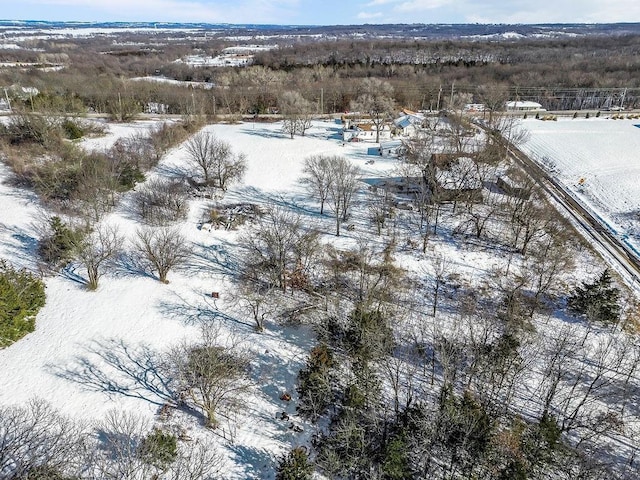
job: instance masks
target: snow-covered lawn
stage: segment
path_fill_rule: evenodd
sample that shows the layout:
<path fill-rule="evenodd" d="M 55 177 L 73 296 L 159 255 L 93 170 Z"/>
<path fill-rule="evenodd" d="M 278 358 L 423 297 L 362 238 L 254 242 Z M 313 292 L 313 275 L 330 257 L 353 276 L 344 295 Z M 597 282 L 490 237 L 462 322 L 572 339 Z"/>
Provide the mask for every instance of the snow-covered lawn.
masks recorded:
<path fill-rule="evenodd" d="M 136 412 L 152 420 L 168 396 L 155 370 L 166 351 L 184 341 L 197 341 L 203 321 L 217 324 L 223 336 L 236 340 L 253 354 L 251 373 L 256 387 L 246 400 L 247 408 L 236 419 L 224 420 L 215 434 L 205 433 L 211 442 L 216 442 L 226 461 L 224 479 L 273 478 L 275 457 L 293 446 L 307 443 L 315 428 L 295 415 L 295 380 L 315 340 L 308 326 L 288 326 L 269 321 L 264 333 L 256 333 L 250 320 L 239 315 L 230 301 L 238 232 L 221 230 L 205 231 L 197 228 L 213 199 L 191 199 L 189 218 L 179 225 L 194 253 L 186 266 L 169 273 L 170 284 L 164 285 L 124 261 L 101 278 L 97 292 L 89 292 L 84 288 L 82 268 L 70 268 L 56 276 L 46 276 L 47 302 L 37 317 L 36 331 L 0 352 L 0 405 L 23 404 L 33 398 L 44 398 L 64 413 L 89 421 L 102 419 L 111 409 Z M 359 241 L 377 242 L 376 251 L 380 251 L 391 236 L 376 236 L 364 203 L 360 201 L 340 239 L 333 236 L 334 222 L 330 215 L 321 215 L 300 184 L 304 157 L 315 154 L 343 155 L 360 167 L 365 178 L 397 176 L 397 158 L 376 156 L 374 144 L 343 144 L 338 123 L 317 121 L 305 137 L 287 138 L 279 123 L 216 124 L 205 127 L 247 156 L 248 169 L 243 183 L 230 188 L 223 202 L 271 203 L 300 212 L 305 221 L 323 233 L 323 242 L 355 247 Z M 598 208 L 613 219 L 640 204 L 640 190 L 626 174 L 634 164 L 630 150 L 640 145 L 640 131 L 632 122 L 594 119 L 552 122 L 528 121 L 523 125 L 533 133 L 525 149 L 552 164 L 562 181 L 570 185 L 585 177 L 584 187 L 573 186 L 575 193 Z M 443 255 L 449 268 L 467 286 L 498 283 L 509 259 L 493 249 L 452 236 L 450 232 L 430 238 L 426 257 L 418 249 L 397 247 L 395 262 L 425 280 L 432 266 L 428 256 Z M 34 194 L 4 183 L 11 173 L 0 164 L 0 258 L 37 271 L 36 243 L 43 210 Z M 104 221 L 116 225 L 127 239 L 123 248 L 128 248 L 140 223 L 131 209 L 131 191 Z M 109 126 L 105 136 L 83 140 L 86 149 L 106 149 L 121 137 L 137 134 L 154 125 L 154 121 Z M 183 146 L 172 149 L 147 178 L 174 176 L 185 170 L 187 157 Z M 564 279 L 569 283 L 598 273 L 602 268 L 587 251 L 575 258 L 578 268 Z M 552 315 L 537 326 L 541 343 L 566 327 L 566 319 Z M 204 435 L 198 419 L 175 411 L 190 436 Z M 523 412 L 535 412 L 534 392 L 519 400 Z M 294 401 L 287 403 L 279 398 L 284 391 L 293 394 Z M 411 230 L 411 224 L 401 226 L 403 213 L 399 212 L 396 227 Z M 283 411 L 292 416 L 289 422 L 276 418 Z M 441 319 L 444 332 L 450 319 L 445 313 Z M 303 427 L 303 433 L 290 429 L 292 423 Z M 210 293 L 219 292 L 221 298 L 214 303 Z M 613 149 L 606 154 L 605 141 Z M 603 164 L 615 167 L 608 172 Z M 576 332 L 584 327 L 576 322 Z M 606 191 L 617 187 L 617 194 Z"/>
<path fill-rule="evenodd" d="M 521 148 L 546 167 L 561 182 L 568 187 L 574 196 L 606 222 L 617 235 L 627 241 L 636 251 L 640 250 L 640 120 L 602 118 L 578 119 L 560 118 L 556 121 L 524 120 L 523 125 L 530 133 L 530 140 Z"/>
<path fill-rule="evenodd" d="M 267 477 L 272 474 L 274 456 L 303 441 L 311 432 L 311 426 L 300 433 L 289 430 L 290 423 L 275 418 L 282 411 L 295 415 L 294 402 L 286 403 L 278 398 L 285 390 L 295 394 L 295 378 L 314 342 L 312 332 L 305 327 L 292 328 L 270 323 L 264 333 L 255 333 L 251 321 L 226 316 L 229 310 L 225 300 L 230 290 L 228 266 L 218 260 L 233 252 L 237 232 L 199 230 L 197 226 L 210 200 L 193 199 L 188 220 L 181 224 L 181 231 L 192 245 L 193 259 L 183 268 L 170 273 L 168 286 L 123 264 L 102 277 L 97 292 L 88 292 L 83 285 L 81 268 L 71 268 L 56 276 L 45 277 L 47 303 L 38 315 L 36 331 L 0 352 L 0 405 L 23 404 L 34 397 L 46 399 L 64 413 L 88 420 L 99 420 L 111 409 L 134 411 L 152 418 L 166 399 L 161 388 L 154 388 L 153 361 L 158 355 L 184 340 L 195 340 L 201 334 L 198 319 L 219 317 L 224 333 L 240 338 L 255 356 L 252 374 L 258 384 L 245 412 L 236 423 L 235 445 L 220 441 L 230 451 L 226 457 L 233 460 L 225 478 Z M 299 183 L 304 157 L 313 154 L 344 154 L 361 167 L 367 176 L 378 175 L 395 167 L 394 160 L 367 155 L 368 145 L 343 145 L 339 133 L 340 126 L 332 122 L 318 122 L 304 138 L 291 139 L 281 132 L 281 124 L 251 123 L 207 126 L 219 137 L 231 143 L 233 151 L 247 154 L 248 168 L 244 183 L 233 188 L 226 194 L 225 201 L 236 202 L 295 204 L 308 211 L 318 209 L 309 203 Z M 0 164 L 0 257 L 37 272 L 37 226 L 45 216 L 34 193 L 5 184 L 11 172 Z M 139 133 L 152 126 L 154 122 L 138 122 L 133 124 L 108 125 L 106 136 L 84 140 L 87 149 L 107 149 L 119 138 Z M 139 224 L 128 208 L 130 192 L 105 220 L 117 227 L 131 241 Z M 186 155 L 182 147 L 170 151 L 149 177 L 173 175 L 185 165 Z M 314 214 L 316 225 L 330 234 L 333 230 L 333 220 Z M 210 297 L 212 291 L 221 292 L 217 310 Z M 228 436 L 231 423 L 222 429 Z M 375 164 L 365 164 L 373 157 Z"/>

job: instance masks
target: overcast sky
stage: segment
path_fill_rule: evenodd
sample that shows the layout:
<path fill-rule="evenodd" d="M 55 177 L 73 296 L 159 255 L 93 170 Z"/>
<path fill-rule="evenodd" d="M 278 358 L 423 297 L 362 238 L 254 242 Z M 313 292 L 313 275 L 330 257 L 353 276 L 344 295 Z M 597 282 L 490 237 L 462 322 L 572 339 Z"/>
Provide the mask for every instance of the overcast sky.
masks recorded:
<path fill-rule="evenodd" d="M 137 21 L 284 24 L 315 25 L 381 23 L 549 23 L 569 22 L 584 23 L 640 22 L 640 1 L 636 0 L 411 0 L 180 0 L 1 0 L 0 18 L 10 20 L 102 21 Z"/>

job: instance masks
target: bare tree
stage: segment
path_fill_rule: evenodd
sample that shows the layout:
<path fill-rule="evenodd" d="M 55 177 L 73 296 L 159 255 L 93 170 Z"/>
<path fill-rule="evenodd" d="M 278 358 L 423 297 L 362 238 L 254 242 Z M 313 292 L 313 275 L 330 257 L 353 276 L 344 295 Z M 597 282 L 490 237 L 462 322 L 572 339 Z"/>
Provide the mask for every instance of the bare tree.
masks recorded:
<path fill-rule="evenodd" d="M 376 228 L 377 235 L 381 235 L 382 231 L 386 224 L 388 219 L 393 218 L 395 211 L 391 197 L 387 189 L 377 189 L 368 193 L 367 202 L 367 208 L 370 219 Z"/>
<path fill-rule="evenodd" d="M 443 176 L 443 171 L 437 167 L 434 155 L 440 151 L 439 142 L 439 123 L 435 122 L 427 125 L 422 134 L 404 143 L 404 152 L 402 157 L 407 167 L 403 169 L 403 175 L 418 185 L 418 194 L 415 201 L 420 214 L 420 227 L 423 233 L 422 238 L 423 252 L 426 251 L 427 241 L 430 234 L 430 226 L 436 235 L 442 202 L 444 200 L 442 191 L 438 186 Z"/>
<path fill-rule="evenodd" d="M 188 159 L 192 166 L 199 170 L 203 177 L 205 185 L 213 185 L 225 191 L 231 183 L 241 181 L 246 170 L 246 158 L 244 154 L 234 154 L 229 143 L 216 137 L 213 133 L 201 131 L 185 143 L 185 148 L 188 154 Z"/>
<path fill-rule="evenodd" d="M 248 375 L 249 360 L 245 354 L 239 351 L 236 346 L 229 347 L 218 344 L 216 338 L 209 338 L 196 345 L 185 345 L 173 352 L 185 400 L 191 403 L 203 411 L 206 417 L 207 426 L 214 428 L 219 424 L 217 417 L 221 410 L 235 409 L 242 405 L 243 398 L 250 388 L 250 381 Z"/>
<path fill-rule="evenodd" d="M 359 186 L 359 180 L 360 172 L 359 168 L 351 164 L 346 158 L 338 156 L 333 156 L 328 158 L 329 176 L 329 183 L 328 196 L 329 204 L 336 218 L 336 236 L 340 236 L 340 224 L 347 220 L 353 197 Z"/>
<path fill-rule="evenodd" d="M 179 446 L 177 459 L 170 465 L 168 473 L 168 480 L 215 480 L 221 478 L 220 473 L 223 472 L 224 463 L 221 455 L 214 446 L 206 443 L 202 440 L 196 439 L 189 444 Z"/>
<path fill-rule="evenodd" d="M 146 182 L 135 192 L 134 199 L 134 205 L 137 213 L 145 220 L 149 223 L 155 225 L 165 225 L 169 223 L 184 219 L 188 212 L 188 207 L 187 186 L 183 181 L 167 179 L 154 179 Z"/>
<path fill-rule="evenodd" d="M 324 205 L 328 198 L 329 194 L 330 179 L 329 172 L 329 161 L 330 157 L 323 155 L 313 155 L 305 159 L 303 172 L 305 176 L 300 180 L 305 184 L 312 195 L 316 196 L 320 204 L 320 214 L 324 214 Z"/>
<path fill-rule="evenodd" d="M 76 247 L 76 254 L 81 263 L 86 267 L 88 279 L 87 286 L 90 290 L 96 290 L 98 287 L 98 282 L 103 273 L 103 267 L 107 262 L 115 257 L 123 240 L 116 226 L 101 224 L 90 235 L 82 237 L 80 242 Z"/>
<path fill-rule="evenodd" d="M 449 260 L 443 253 L 435 253 L 431 258 L 432 281 L 433 295 L 433 302 L 432 315 L 435 316 L 437 311 L 438 303 L 442 288 L 445 284 L 448 275 L 451 269 L 451 265 Z"/>
<path fill-rule="evenodd" d="M 168 273 L 171 269 L 184 263 L 188 256 L 189 252 L 185 238 L 181 235 L 177 229 L 166 227 L 161 227 L 156 229 L 150 228 L 141 229 L 137 231 L 137 238 L 135 242 L 135 249 L 158 273 L 159 280 L 164 283 L 168 283 L 167 277 Z"/>
<path fill-rule="evenodd" d="M 260 332 L 264 331 L 265 323 L 266 319 L 275 315 L 281 307 L 277 297 L 279 292 L 276 287 L 248 280 L 246 280 L 239 285 L 237 290 L 233 293 L 233 300 L 236 306 L 243 312 L 249 314 L 254 321 L 256 330 Z"/>
<path fill-rule="evenodd" d="M 531 300 L 531 317 L 540 304 L 543 297 L 558 287 L 561 277 L 573 269 L 574 265 L 573 255 L 569 246 L 568 237 L 563 226 L 557 223 L 551 225 L 556 227 L 549 230 L 544 235 L 530 250 L 529 254 L 524 260 L 524 268 L 531 272 L 531 283 L 529 287 L 533 296 Z"/>
<path fill-rule="evenodd" d="M 7 407 L 0 407 L 0 477 L 14 479 L 31 478 L 39 472 L 48 473 L 54 478 L 60 478 L 65 475 L 80 474 L 85 448 L 85 433 L 82 426 L 59 414 L 46 402 L 34 399 L 23 406 Z"/>
<path fill-rule="evenodd" d="M 150 424 L 140 416 L 130 412 L 114 410 L 110 410 L 102 421 L 96 427 L 101 439 L 100 447 L 94 460 L 94 467 L 102 478 L 113 479 L 133 480 L 137 478 L 146 478 L 154 473 L 152 466 L 143 461 L 139 453 L 140 446 L 146 433 L 150 428 Z"/>
<path fill-rule="evenodd" d="M 311 124 L 313 105 L 308 101 L 297 91 L 286 91 L 281 94 L 278 104 L 283 120 L 283 130 L 293 138 L 295 134 L 300 134 L 302 137 Z"/>
<path fill-rule="evenodd" d="M 484 104 L 483 117 L 486 117 L 488 124 L 492 125 L 494 121 L 494 116 L 504 111 L 506 102 L 509 98 L 509 91 L 507 86 L 503 84 L 496 84 L 492 83 L 490 84 L 480 85 L 478 94 L 480 101 Z"/>
<path fill-rule="evenodd" d="M 298 278 L 297 283 L 304 283 L 318 249 L 317 231 L 306 229 L 299 215 L 277 208 L 270 208 L 241 238 L 240 243 L 246 251 L 243 273 L 246 278 L 251 281 L 278 288 L 285 292 L 290 285 L 294 275 Z"/>
<path fill-rule="evenodd" d="M 366 112 L 370 117 L 372 122 L 376 129 L 376 143 L 379 143 L 380 132 L 385 123 L 388 121 L 395 106 L 393 98 L 393 87 L 387 82 L 374 78 L 365 78 L 360 86 L 361 92 L 356 99 L 352 103 L 351 108 L 353 111 Z"/>

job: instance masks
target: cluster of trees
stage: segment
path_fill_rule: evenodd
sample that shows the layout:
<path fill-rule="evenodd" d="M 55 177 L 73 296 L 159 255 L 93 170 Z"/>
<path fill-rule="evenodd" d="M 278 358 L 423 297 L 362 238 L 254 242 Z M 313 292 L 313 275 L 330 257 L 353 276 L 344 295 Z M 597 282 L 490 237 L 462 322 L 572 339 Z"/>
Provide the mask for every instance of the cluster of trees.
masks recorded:
<path fill-rule="evenodd" d="M 247 168 L 246 157 L 243 153 L 234 153 L 229 143 L 216 137 L 213 132 L 201 131 L 189 139 L 185 145 L 189 161 L 193 169 L 201 175 L 200 182 L 194 180 L 197 184 L 217 188 L 225 192 L 231 184 L 241 181 Z"/>
<path fill-rule="evenodd" d="M 118 140 L 107 152 L 88 152 L 64 139 L 96 130 L 93 123 L 67 119 L 63 117 L 29 114 L 13 115 L 9 123 L 3 126 L 0 132 L 5 160 L 14 171 L 16 181 L 34 189 L 46 203 L 63 213 L 83 216 L 91 222 L 96 222 L 114 206 L 118 194 L 128 190 L 144 179 L 144 172 L 154 166 L 169 148 L 186 138 L 196 126 L 189 123 L 170 125 L 164 124 L 145 134 Z"/>
<path fill-rule="evenodd" d="M 169 43 L 162 51 L 143 49 L 123 54 L 97 38 L 66 41 L 64 47 L 44 42 L 43 48 L 64 60 L 66 68 L 58 72 L 5 72 L 0 77 L 5 85 L 20 84 L 37 87 L 41 93 L 28 99 L 14 98 L 15 104 L 40 111 L 77 112 L 94 111 L 108 113 L 117 119 L 126 119 L 143 111 L 150 102 L 167 105 L 170 113 L 186 115 L 224 113 L 228 114 L 267 113 L 276 107 L 283 113 L 295 105 L 296 114 L 346 111 L 360 92 L 358 85 L 362 79 L 375 78 L 388 82 L 394 89 L 393 98 L 396 103 L 412 109 L 429 108 L 436 109 L 447 105 L 451 88 L 471 95 L 474 102 L 485 102 L 484 91 L 495 85 L 503 86 L 510 100 L 518 98 L 538 101 L 549 109 L 600 108 L 622 100 L 622 91 L 615 92 L 614 88 L 629 88 L 624 94 L 625 106 L 635 106 L 638 101 L 638 82 L 635 68 L 639 37 L 635 35 L 616 35 L 573 38 L 495 42 L 478 42 L 462 40 L 405 40 L 375 39 L 340 41 L 319 39 L 286 45 L 256 55 L 255 64 L 241 69 L 195 68 L 174 61 L 197 48 L 199 54 L 216 54 L 225 46 L 217 39 L 193 46 Z M 153 82 L 131 82 L 127 78 L 159 74 L 179 80 L 210 82 L 211 89 L 197 89 Z M 289 123 L 288 133 L 306 122 Z M 29 55 L 33 53 L 16 51 L 2 55 Z M 553 68 L 561 62 L 563 69 Z"/>
<path fill-rule="evenodd" d="M 31 401 L 26 406 L 0 407 L 0 474 L 4 478 L 14 480 L 32 479 L 37 480 L 71 480 L 116 478 L 126 480 L 149 478 L 168 480 L 210 480 L 222 478 L 223 462 L 221 456 L 211 446 L 198 439 L 187 442 L 180 439 L 180 431 L 171 425 L 152 426 L 137 414 L 112 410 L 100 423 L 92 425 L 83 424 L 68 418 L 44 401 Z"/>
<path fill-rule="evenodd" d="M 354 195 L 359 188 L 360 170 L 344 157 L 338 156 L 316 155 L 305 159 L 302 182 L 308 189 L 311 196 L 320 202 L 320 215 L 324 214 L 325 204 L 329 207 L 336 219 L 336 236 L 340 236 L 340 225 L 348 219 Z"/>
<path fill-rule="evenodd" d="M 123 369 L 130 369 L 131 378 L 135 378 L 134 368 L 146 368 L 132 388 L 150 387 L 157 380 L 159 387 L 153 390 L 165 400 L 157 420 L 153 422 L 133 412 L 112 410 L 102 419 L 95 422 L 79 422 L 62 414 L 44 400 L 34 400 L 22 406 L 0 407 L 0 477 L 15 480 L 68 480 L 116 478 L 126 480 L 149 478 L 168 480 L 209 480 L 225 478 L 224 461 L 216 444 L 201 435 L 190 437 L 184 429 L 185 414 L 204 419 L 205 427 L 215 429 L 219 426 L 221 416 L 227 418 L 242 407 L 253 386 L 249 376 L 250 357 L 241 344 L 222 337 L 215 328 L 203 328 L 201 339 L 194 343 L 180 343 L 164 353 L 144 350 L 144 359 L 136 356 L 139 349 L 110 343 L 109 359 Z M 68 378 L 81 382 L 88 381 L 82 371 L 66 373 Z M 121 378 L 109 378 L 110 392 L 119 391 Z M 94 365 L 94 373 L 104 366 Z"/>
<path fill-rule="evenodd" d="M 376 226 L 381 214 L 391 225 L 379 227 L 376 243 L 361 239 L 353 248 L 322 246 L 318 231 L 307 227 L 301 216 L 275 207 L 247 227 L 241 245 L 239 281 L 248 288 L 239 290 L 238 308 L 254 317 L 258 331 L 265 328 L 265 319 L 291 318 L 291 312 L 313 323 L 318 339 L 298 377 L 298 414 L 318 425 L 318 434 L 308 449 L 297 448 L 279 458 L 279 478 L 309 478 L 312 467 L 333 478 L 550 478 L 634 478 L 632 448 L 621 463 L 608 455 L 610 438 L 625 429 L 632 442 L 639 440 L 632 426 L 637 411 L 629 402 L 637 388 L 637 361 L 640 351 L 619 327 L 623 325 L 622 295 L 608 270 L 594 280 L 568 290 L 566 277 L 572 275 L 574 252 L 583 249 L 572 230 L 546 201 L 532 180 L 507 165 L 507 144 L 476 131 L 459 117 L 440 120 L 420 138 L 406 145 L 403 173 L 424 191 L 415 195 L 414 208 L 397 217 L 391 195 L 369 195 L 378 208 L 369 220 Z M 471 284 L 440 248 L 443 237 L 470 248 L 500 252 L 503 261 L 478 284 Z M 305 182 L 311 197 L 340 217 L 342 203 L 332 206 L 331 179 L 343 159 L 320 156 L 305 159 Z M 400 268 L 394 259 L 399 250 L 423 251 L 425 266 L 419 279 Z M 462 187 L 472 174 L 493 187 L 471 197 Z M 445 195 L 435 187 L 442 169 L 449 169 L 447 178 L 459 187 Z M 493 126 L 515 142 L 511 127 L 496 114 Z M 563 311 L 582 320 L 570 322 L 548 321 L 553 311 Z M 499 175 L 507 175 L 517 188 L 502 192 L 495 183 Z M 464 169 L 456 160 L 462 153 L 468 161 Z M 349 208 L 363 208 L 348 201 Z"/>
<path fill-rule="evenodd" d="M 25 270 L 18 270 L 3 260 L 0 260 L 0 304 L 0 348 L 5 347 L 18 340 L 28 333 L 34 331 L 36 314 L 45 303 L 45 289 L 43 281 L 35 275 Z"/>
<path fill-rule="evenodd" d="M 164 124 L 143 135 L 118 140 L 108 151 L 88 153 L 78 147 L 63 140 L 65 132 L 84 133 L 91 124 L 30 114 L 14 116 L 3 128 L 4 149 L 17 181 L 32 187 L 46 203 L 61 213 L 46 220 L 37 251 L 46 264 L 55 269 L 63 267 L 76 259 L 87 271 L 86 285 L 91 290 L 98 288 L 99 279 L 111 265 L 123 256 L 124 239 L 116 227 L 101 222 L 103 216 L 115 206 L 119 194 L 132 188 L 145 179 L 144 172 L 156 164 L 167 150 L 185 139 L 198 126 L 190 123 Z M 184 237 L 171 225 L 185 218 L 188 211 L 188 197 L 191 187 L 182 179 L 156 179 L 147 182 L 133 194 L 132 208 L 148 226 L 139 229 L 131 249 L 141 261 L 145 269 L 156 272 L 160 281 L 166 283 L 169 271 L 186 260 L 188 252 Z M 225 191 L 230 183 L 241 179 L 246 167 L 244 155 L 234 155 L 229 145 L 211 134 L 199 133 L 187 142 L 187 151 L 192 164 L 192 171 L 188 178 L 197 178 L 202 172 L 208 184 Z"/>
<path fill-rule="evenodd" d="M 106 223 L 88 225 L 75 225 L 64 221 L 58 216 L 53 216 L 49 220 L 39 244 L 39 253 L 48 266 L 54 269 L 65 267 L 74 261 L 86 269 L 86 285 L 89 290 L 96 290 L 99 285 L 99 279 L 111 268 L 127 257 L 134 257 L 139 268 L 155 273 L 161 283 L 168 283 L 167 277 L 170 270 L 185 263 L 189 256 L 190 251 L 183 235 L 175 227 L 168 225 L 157 227 L 148 226 L 139 228 L 129 250 L 124 249 L 125 239 L 116 226 Z"/>

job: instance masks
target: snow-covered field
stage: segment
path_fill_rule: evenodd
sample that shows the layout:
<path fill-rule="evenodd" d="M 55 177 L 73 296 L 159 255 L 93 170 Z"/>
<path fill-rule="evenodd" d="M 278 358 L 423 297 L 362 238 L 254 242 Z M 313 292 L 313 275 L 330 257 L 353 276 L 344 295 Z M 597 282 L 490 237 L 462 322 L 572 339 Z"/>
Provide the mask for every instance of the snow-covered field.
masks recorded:
<path fill-rule="evenodd" d="M 198 419 L 178 411 L 174 414 L 192 437 L 205 435 L 225 457 L 224 479 L 273 478 L 275 457 L 293 446 L 307 444 L 315 428 L 295 415 L 295 380 L 315 340 L 308 326 L 289 326 L 269 321 L 263 333 L 256 333 L 250 320 L 237 313 L 230 298 L 238 232 L 221 230 L 205 231 L 197 228 L 212 200 L 195 198 L 191 200 L 189 218 L 179 225 L 194 254 L 186 266 L 171 272 L 167 286 L 123 263 L 112 269 L 101 280 L 97 292 L 86 291 L 82 268 L 72 267 L 55 276 L 46 276 L 47 302 L 37 317 L 36 331 L 0 352 L 0 406 L 24 403 L 33 398 L 44 398 L 63 413 L 88 421 L 99 421 L 112 410 L 135 412 L 152 421 L 168 397 L 153 369 L 172 346 L 199 339 L 202 322 L 215 323 L 224 337 L 237 340 L 254 355 L 251 373 L 255 386 L 238 418 L 224 419 L 214 434 L 202 429 Z M 332 121 L 316 122 L 305 137 L 287 138 L 279 123 L 216 124 L 205 127 L 247 156 L 248 169 L 243 183 L 228 190 L 224 202 L 269 203 L 296 210 L 324 234 L 323 240 L 354 247 L 362 237 L 378 242 L 364 208 L 353 215 L 354 230 L 344 229 L 341 238 L 333 236 L 334 222 L 330 215 L 320 216 L 300 184 L 304 157 L 314 154 L 342 154 L 362 169 L 365 179 L 397 174 L 397 159 L 368 154 L 373 145 L 342 143 L 339 125 Z M 602 211 L 615 219 L 619 211 L 632 211 L 625 205 L 639 204 L 640 188 L 634 188 L 633 173 L 626 176 L 634 157 L 625 154 L 637 145 L 628 138 L 640 133 L 634 122 L 592 119 L 552 122 L 528 121 L 523 125 L 533 133 L 525 149 L 553 164 L 559 177 L 570 186 L 585 177 L 584 187 L 574 190 L 586 201 L 603 203 Z M 34 194 L 5 183 L 11 173 L 0 163 L 0 258 L 37 271 L 36 244 L 44 212 Z M 463 284 L 479 284 L 501 271 L 508 260 L 490 249 L 475 249 L 444 237 L 430 239 L 429 254 L 445 257 Z M 83 140 L 84 148 L 97 150 L 109 148 L 117 138 L 138 134 L 155 123 L 150 121 L 108 126 L 106 136 Z M 126 194 L 105 221 L 117 226 L 130 243 L 140 223 L 130 209 L 131 192 Z M 187 158 L 183 146 L 170 151 L 147 178 L 175 175 L 184 170 Z M 402 266 L 424 276 L 431 265 L 418 250 L 397 250 L 396 261 Z M 591 277 L 603 269 L 584 251 L 576 258 L 578 278 Z M 567 327 L 563 318 L 548 318 L 538 326 L 541 342 Z M 536 413 L 531 394 L 522 400 L 522 411 Z M 284 391 L 294 394 L 294 401 L 287 403 L 279 398 Z M 276 418 L 283 410 L 292 417 L 287 422 Z M 220 299 L 214 303 L 210 292 L 220 292 Z M 290 428 L 292 422 L 304 429 L 300 433 Z M 605 154 L 605 141 L 613 150 Z M 617 167 L 609 172 L 602 164 Z M 606 188 L 620 189 L 611 195 Z"/>
<path fill-rule="evenodd" d="M 101 419 L 111 409 L 137 412 L 151 419 L 165 400 L 161 389 L 148 388 L 132 377 L 132 373 L 144 374 L 146 381 L 154 382 L 153 372 L 139 370 L 162 352 L 186 339 L 195 340 L 200 334 L 198 319 L 205 311 L 209 319 L 219 317 L 224 333 L 240 338 L 256 357 L 252 374 L 257 384 L 248 409 L 238 420 L 222 426 L 221 432 L 227 435 L 236 428 L 234 444 L 219 440 L 230 461 L 224 478 L 269 478 L 273 473 L 274 456 L 305 440 L 312 430 L 309 425 L 301 434 L 289 429 L 289 422 L 276 419 L 276 414 L 284 410 L 294 418 L 295 406 L 278 399 L 285 390 L 295 394 L 295 379 L 313 343 L 313 336 L 306 327 L 291 328 L 270 323 L 264 333 L 255 333 L 251 322 L 242 319 L 224 320 L 231 307 L 225 303 L 231 288 L 225 268 L 233 268 L 215 261 L 233 252 L 236 232 L 198 230 L 197 225 L 209 200 L 193 199 L 188 220 L 181 225 L 182 232 L 191 243 L 194 256 L 188 266 L 170 273 L 168 285 L 124 267 L 117 268 L 104 276 L 96 292 L 88 292 L 83 285 L 81 268 L 71 268 L 56 276 L 46 277 L 47 304 L 38 315 L 36 331 L 0 352 L 0 405 L 23 404 L 33 398 L 44 398 L 64 413 L 90 421 Z M 319 122 L 302 138 L 291 139 L 281 132 L 281 124 L 252 123 L 208 126 L 219 138 L 229 141 L 236 152 L 246 153 L 249 166 L 244 183 L 228 191 L 225 202 L 276 202 L 303 205 L 306 199 L 299 183 L 303 159 L 310 154 L 345 154 L 364 169 L 366 176 L 374 176 L 394 168 L 394 160 L 377 158 L 375 164 L 364 164 L 371 158 L 365 145 L 343 145 L 339 135 L 340 126 L 330 122 Z M 11 173 L 0 163 L 0 256 L 22 267 L 37 270 L 36 245 L 43 212 L 35 194 L 4 183 Z M 151 126 L 152 121 L 125 125 L 109 125 L 106 136 L 85 140 L 85 148 L 107 149 L 119 137 L 135 134 Z M 127 209 L 128 199 L 125 195 L 118 208 L 104 221 L 118 225 L 120 232 L 131 240 L 139 224 Z M 167 154 L 150 177 L 168 175 L 184 165 L 186 155 L 181 147 Z M 333 221 L 327 216 L 316 225 L 332 233 Z M 221 292 L 216 309 L 210 298 L 211 291 Z M 192 418 L 191 428 L 198 430 Z"/>
<path fill-rule="evenodd" d="M 156 83 L 163 83 L 171 85 L 180 86 L 190 88 L 198 88 L 209 89 L 213 88 L 214 84 L 206 82 L 182 81 L 160 76 L 146 76 L 144 77 L 135 77 L 130 79 L 133 81 L 144 81 Z"/>
<path fill-rule="evenodd" d="M 253 55 L 257 52 L 267 51 L 278 47 L 276 45 L 244 45 L 225 48 L 220 54 L 214 57 L 203 55 L 190 55 L 182 59 L 175 60 L 178 63 L 184 63 L 193 67 L 211 67 L 234 66 L 244 66 L 249 65 L 253 60 Z"/>
<path fill-rule="evenodd" d="M 560 118 L 556 121 L 524 120 L 523 127 L 530 132 L 530 138 L 521 148 L 539 162 L 567 187 L 576 198 L 607 223 L 612 231 L 640 253 L 640 120 L 601 118 L 580 119 Z"/>

